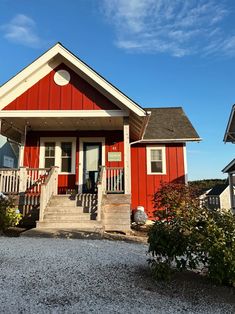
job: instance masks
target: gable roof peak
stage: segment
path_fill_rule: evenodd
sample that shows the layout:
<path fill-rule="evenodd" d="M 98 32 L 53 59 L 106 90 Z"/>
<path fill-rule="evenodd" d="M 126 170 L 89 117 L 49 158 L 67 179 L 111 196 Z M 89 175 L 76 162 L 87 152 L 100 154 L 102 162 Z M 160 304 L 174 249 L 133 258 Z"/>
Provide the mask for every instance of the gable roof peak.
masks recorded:
<path fill-rule="evenodd" d="M 0 110 L 26 90 L 47 74 L 58 65 L 58 62 L 61 62 L 60 58 L 54 58 L 59 54 L 70 67 L 74 70 L 84 79 L 96 88 L 122 110 L 130 112 L 140 117 L 146 117 L 147 115 L 146 111 L 140 106 L 123 93 L 94 70 L 76 56 L 59 42 L 58 42 L 43 54 L 6 83 L 0 87 Z M 19 94 L 19 95 L 16 95 L 16 89 Z"/>

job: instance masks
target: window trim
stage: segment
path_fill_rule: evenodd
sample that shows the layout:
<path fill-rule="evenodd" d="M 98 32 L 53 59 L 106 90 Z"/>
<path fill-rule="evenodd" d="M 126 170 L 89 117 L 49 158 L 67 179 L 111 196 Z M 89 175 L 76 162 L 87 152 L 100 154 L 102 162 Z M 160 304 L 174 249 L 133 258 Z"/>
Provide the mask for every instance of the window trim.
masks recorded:
<path fill-rule="evenodd" d="M 166 150 L 165 146 L 160 146 L 156 145 L 152 146 L 148 145 L 150 146 L 146 146 L 146 152 L 147 170 L 147 174 L 150 175 L 165 175 L 166 173 Z M 162 172 L 152 172 L 151 169 L 151 150 L 155 150 L 153 149 L 157 150 L 161 150 L 162 152 Z"/>
<path fill-rule="evenodd" d="M 74 176 L 76 167 L 75 168 L 76 158 L 76 137 L 57 137 L 51 138 L 53 137 L 41 137 L 40 140 L 40 152 L 39 167 L 41 168 L 45 168 L 45 143 L 50 142 L 54 142 L 55 144 L 55 164 L 59 169 L 59 174 L 68 174 L 66 175 L 73 174 Z M 62 154 L 61 145 L 62 142 L 72 142 L 71 171 L 72 172 L 62 172 L 61 169 Z"/>

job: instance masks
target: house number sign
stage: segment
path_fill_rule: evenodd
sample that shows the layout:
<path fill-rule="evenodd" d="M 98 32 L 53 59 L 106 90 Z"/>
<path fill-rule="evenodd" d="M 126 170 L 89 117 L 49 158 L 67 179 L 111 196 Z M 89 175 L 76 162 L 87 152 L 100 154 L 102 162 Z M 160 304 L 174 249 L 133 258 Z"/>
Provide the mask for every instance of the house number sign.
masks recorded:
<path fill-rule="evenodd" d="M 108 152 L 108 162 L 115 162 L 113 161 L 117 162 L 120 162 L 121 160 L 121 152 Z"/>

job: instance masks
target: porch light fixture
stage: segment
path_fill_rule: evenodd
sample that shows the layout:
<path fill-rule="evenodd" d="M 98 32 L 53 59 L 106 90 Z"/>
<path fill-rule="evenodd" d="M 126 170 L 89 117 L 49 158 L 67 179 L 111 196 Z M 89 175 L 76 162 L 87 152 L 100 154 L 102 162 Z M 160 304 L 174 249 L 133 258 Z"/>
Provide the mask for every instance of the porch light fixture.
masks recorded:
<path fill-rule="evenodd" d="M 63 86 L 67 85 L 70 81 L 70 73 L 66 70 L 58 70 L 54 75 L 54 81 L 57 85 L 62 86 Z"/>

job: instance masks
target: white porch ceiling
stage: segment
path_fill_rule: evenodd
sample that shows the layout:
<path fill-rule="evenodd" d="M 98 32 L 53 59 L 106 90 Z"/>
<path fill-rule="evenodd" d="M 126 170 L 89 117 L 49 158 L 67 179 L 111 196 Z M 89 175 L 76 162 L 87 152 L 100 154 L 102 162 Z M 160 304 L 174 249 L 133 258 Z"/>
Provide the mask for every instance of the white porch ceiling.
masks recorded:
<path fill-rule="evenodd" d="M 18 117 L 13 118 L 4 118 L 2 123 L 4 127 L 4 120 L 8 125 L 12 125 L 15 128 L 20 129 L 23 133 L 26 124 L 29 130 L 36 131 L 44 131 L 48 130 L 52 131 L 59 131 L 64 130 L 68 131 L 85 130 L 123 130 L 123 117 L 101 118 L 97 118 L 93 117 L 85 118 L 69 117 L 65 118 L 55 117 L 51 118 L 45 117 L 37 117 L 33 118 L 33 117 L 28 118 Z"/>

